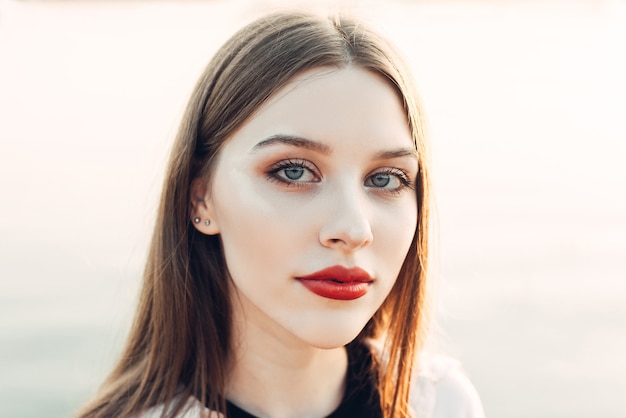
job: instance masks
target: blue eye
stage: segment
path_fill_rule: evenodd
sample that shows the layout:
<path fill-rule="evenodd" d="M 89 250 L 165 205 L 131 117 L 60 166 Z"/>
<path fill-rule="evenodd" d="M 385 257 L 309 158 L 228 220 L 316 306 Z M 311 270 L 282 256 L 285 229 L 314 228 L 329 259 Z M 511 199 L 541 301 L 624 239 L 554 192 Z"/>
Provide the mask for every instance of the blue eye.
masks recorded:
<path fill-rule="evenodd" d="M 398 193 L 407 188 L 412 188 L 412 184 L 407 175 L 404 171 L 396 168 L 385 168 L 380 171 L 372 174 L 366 178 L 364 183 L 366 187 L 370 187 L 376 189 L 380 189 L 383 191 L 393 193 Z"/>
<path fill-rule="evenodd" d="M 309 183 L 319 182 L 320 178 L 316 173 L 316 169 L 312 164 L 305 160 L 298 160 L 290 159 L 288 160 L 280 161 L 270 168 L 268 172 L 268 180 L 275 181 L 288 185 L 302 185 Z"/>
<path fill-rule="evenodd" d="M 302 167 L 289 167 L 291 168 L 287 168 L 283 169 L 283 172 L 288 179 L 292 180 L 296 180 L 300 179 L 303 175 L 305 171 Z"/>
<path fill-rule="evenodd" d="M 373 186 L 378 187 L 384 187 L 388 185 L 391 179 L 390 178 L 389 174 L 383 173 L 378 173 L 371 177 L 371 182 Z"/>

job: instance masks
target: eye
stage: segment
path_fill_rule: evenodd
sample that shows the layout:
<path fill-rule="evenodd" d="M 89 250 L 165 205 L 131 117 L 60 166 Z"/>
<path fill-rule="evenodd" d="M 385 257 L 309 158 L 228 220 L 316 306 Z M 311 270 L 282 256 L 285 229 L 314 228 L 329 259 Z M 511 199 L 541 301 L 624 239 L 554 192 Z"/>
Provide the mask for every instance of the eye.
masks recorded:
<path fill-rule="evenodd" d="M 320 180 L 313 165 L 305 160 L 300 160 L 288 159 L 275 164 L 268 170 L 268 179 L 290 185 L 295 184 L 319 182 Z"/>
<path fill-rule="evenodd" d="M 397 193 L 406 188 L 412 188 L 412 183 L 409 179 L 408 175 L 402 170 L 395 168 L 385 168 L 372 174 L 365 179 L 365 186 L 377 189 L 381 189 L 386 192 Z"/>
<path fill-rule="evenodd" d="M 392 178 L 388 173 L 379 173 L 374 175 L 369 178 L 373 187 L 384 187 L 388 185 L 392 180 Z M 398 179 L 393 179 L 394 180 L 399 183 Z"/>
<path fill-rule="evenodd" d="M 286 177 L 290 180 L 297 180 L 301 178 L 305 173 L 305 169 L 301 167 L 291 167 L 287 168 L 284 168 L 278 172 L 282 171 Z"/>

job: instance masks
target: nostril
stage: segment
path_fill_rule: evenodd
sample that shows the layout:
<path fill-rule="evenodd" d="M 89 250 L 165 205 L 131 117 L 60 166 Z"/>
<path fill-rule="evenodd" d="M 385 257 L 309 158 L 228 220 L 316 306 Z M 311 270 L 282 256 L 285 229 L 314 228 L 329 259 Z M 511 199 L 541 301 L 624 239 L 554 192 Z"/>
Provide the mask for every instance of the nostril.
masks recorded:
<path fill-rule="evenodd" d="M 334 218 L 321 227 L 319 234 L 319 240 L 322 245 L 337 249 L 348 250 L 352 250 L 366 246 L 370 244 L 373 238 L 371 228 L 369 222 L 364 216 L 354 217 L 348 217 L 344 216 Z"/>

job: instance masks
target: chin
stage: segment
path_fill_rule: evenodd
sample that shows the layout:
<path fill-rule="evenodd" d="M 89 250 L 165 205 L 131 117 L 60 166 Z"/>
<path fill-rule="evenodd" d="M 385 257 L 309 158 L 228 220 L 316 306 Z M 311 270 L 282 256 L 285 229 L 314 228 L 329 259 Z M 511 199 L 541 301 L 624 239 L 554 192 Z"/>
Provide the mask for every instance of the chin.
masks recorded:
<path fill-rule="evenodd" d="M 308 330 L 311 332 L 298 332 L 298 337 L 310 345 L 320 349 L 332 349 L 342 347 L 353 341 L 363 329 L 364 325 L 360 327 L 326 327 L 318 329 Z"/>

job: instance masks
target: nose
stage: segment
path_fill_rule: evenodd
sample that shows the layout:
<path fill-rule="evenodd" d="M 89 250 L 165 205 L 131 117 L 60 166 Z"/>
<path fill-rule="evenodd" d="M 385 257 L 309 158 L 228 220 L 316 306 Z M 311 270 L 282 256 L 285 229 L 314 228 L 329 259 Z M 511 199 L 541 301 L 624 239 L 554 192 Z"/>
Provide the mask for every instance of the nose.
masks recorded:
<path fill-rule="evenodd" d="M 329 248 L 345 251 L 351 251 L 368 246 L 373 240 L 372 230 L 366 203 L 367 197 L 355 192 L 348 192 L 344 190 L 337 190 L 329 196 L 329 211 L 326 221 L 322 226 L 319 233 L 319 239 L 322 245 Z"/>

